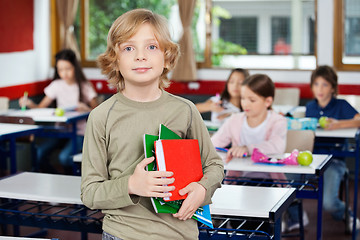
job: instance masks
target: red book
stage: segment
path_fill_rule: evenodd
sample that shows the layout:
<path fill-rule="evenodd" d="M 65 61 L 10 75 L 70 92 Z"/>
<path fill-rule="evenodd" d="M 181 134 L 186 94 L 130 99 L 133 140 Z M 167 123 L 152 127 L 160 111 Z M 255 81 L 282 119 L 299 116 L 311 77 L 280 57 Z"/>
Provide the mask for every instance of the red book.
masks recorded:
<path fill-rule="evenodd" d="M 185 199 L 187 195 L 182 196 L 177 192 L 181 189 L 185 187 L 192 182 L 198 182 L 203 176 L 200 152 L 199 148 L 198 139 L 162 139 L 155 142 L 155 150 L 157 166 L 159 171 L 171 171 L 175 174 L 173 176 L 175 179 L 174 183 L 169 186 L 174 185 L 176 189 L 170 193 L 173 195 L 169 198 L 164 198 L 165 201 L 172 201 L 176 200 Z"/>

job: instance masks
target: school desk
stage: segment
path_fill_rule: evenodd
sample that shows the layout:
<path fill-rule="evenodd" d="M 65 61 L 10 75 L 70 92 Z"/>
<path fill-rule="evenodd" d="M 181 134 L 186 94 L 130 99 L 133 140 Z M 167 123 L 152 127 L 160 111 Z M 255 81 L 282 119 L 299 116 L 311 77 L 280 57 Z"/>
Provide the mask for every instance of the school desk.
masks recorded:
<path fill-rule="evenodd" d="M 229 217 L 224 221 L 230 221 L 239 216 L 248 220 L 242 220 L 237 223 L 239 230 L 247 230 L 242 227 L 252 220 L 260 220 L 260 224 L 269 223 L 271 226 L 268 233 L 269 239 L 281 239 L 281 217 L 282 215 L 295 198 L 295 188 L 262 187 L 231 185 L 222 185 L 222 187 L 216 190 L 212 198 L 212 203 L 210 206 L 210 211 L 213 216 L 217 215 Z M 222 231 L 221 227 L 215 226 L 217 229 L 212 231 L 208 230 L 207 232 L 200 228 L 201 239 L 210 239 L 209 234 L 218 231 L 224 235 L 233 233 L 229 230 Z M 256 235 L 261 228 L 255 225 L 255 229 L 252 234 Z M 225 222 L 219 224 L 224 226 Z M 246 234 L 240 232 L 236 234 Z"/>
<path fill-rule="evenodd" d="M 47 229 L 47 228 L 81 232 L 82 239 L 87 239 L 87 233 L 101 233 L 102 219 L 103 215 L 97 210 L 90 210 L 83 205 L 80 199 L 80 187 L 81 177 L 75 176 L 29 172 L 23 172 L 0 179 L 0 198 L 4 198 L 0 205 L 0 224 L 10 224 L 14 225 L 14 230 L 18 236 L 19 234 L 17 226 L 25 226 L 38 227 L 42 229 Z"/>
<path fill-rule="evenodd" d="M 3 201 L 0 205 L 0 223 L 5 224 L 11 224 L 27 226 L 35 226 L 43 228 L 54 228 L 75 231 L 81 231 L 85 237 L 87 232 L 97 233 L 101 233 L 102 219 L 98 212 L 89 210 L 83 206 L 80 197 L 80 189 L 81 177 L 64 175 L 28 172 L 24 172 L 4 178 L 0 180 L 0 198 L 6 199 L 10 199 L 10 201 Z M 280 223 L 281 215 L 295 197 L 295 189 L 291 188 L 265 188 L 245 186 L 223 186 L 223 188 L 218 189 L 213 198 L 213 202 L 211 206 L 211 213 L 230 216 L 242 217 L 246 219 L 259 219 L 269 221 L 274 227 L 271 237 L 264 237 L 256 238 L 261 231 L 251 231 L 252 239 L 275 239 L 280 239 L 281 225 Z M 205 233 L 204 238 L 199 239 L 209 239 L 209 234 L 216 234 L 204 226 L 198 228 Z M 244 239 L 244 234 L 250 235 L 247 231 L 234 231 L 241 235 L 230 239 Z M 219 237 L 215 236 L 210 239 L 221 239 L 227 230 L 223 229 L 216 229 L 220 232 Z M 18 201 L 11 201 L 12 199 L 18 199 Z"/>
<path fill-rule="evenodd" d="M 41 125 L 48 124 L 64 123 L 72 125 L 70 131 L 66 129 L 64 132 L 64 128 L 58 127 L 54 127 L 46 126 L 43 132 L 40 136 L 47 137 L 51 137 L 68 138 L 72 139 L 73 149 L 73 154 L 77 154 L 77 143 L 76 139 L 77 133 L 77 122 L 81 120 L 87 119 L 89 112 L 65 111 L 64 116 L 55 116 L 55 108 L 37 108 L 35 109 L 31 109 L 23 111 L 19 110 L 9 109 L 9 111 L 2 115 L 13 116 L 24 116 L 31 117 L 37 124 Z"/>
<path fill-rule="evenodd" d="M 10 157 L 10 172 L 11 174 L 16 173 L 17 169 L 16 152 L 16 138 L 24 136 L 28 136 L 32 134 L 39 134 L 42 129 L 42 127 L 34 125 L 18 124 L 17 124 L 0 123 L 0 141 L 2 142 L 9 141 L 9 152 L 5 151 L 4 150 L 3 156 L 9 155 Z M 6 158 L 3 159 L 6 160 Z"/>
<path fill-rule="evenodd" d="M 323 146 L 319 146 L 319 142 L 316 141 L 316 139 L 327 138 L 336 139 L 345 139 L 345 145 L 344 142 L 338 143 L 338 148 L 336 148 L 340 150 L 331 151 L 331 154 L 335 157 L 351 157 L 355 159 L 354 187 L 354 201 L 353 206 L 354 218 L 352 235 L 352 239 L 355 240 L 356 238 L 356 222 L 357 210 L 358 188 L 358 176 L 359 172 L 360 152 L 359 148 L 360 146 L 360 129 L 356 128 L 352 128 L 331 130 L 325 130 L 320 128 L 316 128 L 315 133 L 316 138 L 315 140 L 314 151 L 319 147 L 321 148 Z M 349 144 L 349 140 L 355 140 L 355 145 Z"/>
<path fill-rule="evenodd" d="M 256 163 L 253 162 L 250 157 L 242 158 L 233 158 L 231 161 L 224 165 L 225 170 L 241 171 L 256 172 L 266 172 L 289 173 L 314 176 L 314 180 L 316 180 L 317 187 L 312 183 L 307 180 L 303 182 L 287 181 L 284 180 L 279 182 L 279 184 L 284 185 L 288 184 L 292 186 L 297 188 L 297 198 L 304 198 L 317 199 L 318 203 L 317 210 L 317 239 L 322 239 L 322 216 L 323 194 L 323 174 L 330 162 L 332 156 L 324 154 L 324 155 L 313 154 L 313 160 L 312 164 L 308 166 L 287 165 Z M 271 157 L 280 158 L 285 158 L 290 154 L 281 154 L 279 155 L 271 155 Z M 218 153 L 223 159 L 225 159 L 227 153 L 219 152 Z M 243 179 L 243 182 L 246 182 L 246 179 Z"/>

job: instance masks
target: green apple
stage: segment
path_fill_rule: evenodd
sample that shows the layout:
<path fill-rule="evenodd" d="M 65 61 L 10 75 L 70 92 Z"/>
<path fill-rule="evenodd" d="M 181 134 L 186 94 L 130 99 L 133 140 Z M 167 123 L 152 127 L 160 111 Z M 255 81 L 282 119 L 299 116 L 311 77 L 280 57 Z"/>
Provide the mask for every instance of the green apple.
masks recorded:
<path fill-rule="evenodd" d="M 60 108 L 56 108 L 55 111 L 55 115 L 58 116 L 64 116 L 65 112 L 64 109 Z"/>
<path fill-rule="evenodd" d="M 311 152 L 309 151 L 302 151 L 301 153 L 300 151 L 297 157 L 297 160 L 300 165 L 307 166 L 311 164 L 313 160 L 313 156 Z"/>
<path fill-rule="evenodd" d="M 328 118 L 324 116 L 323 116 L 321 117 L 320 117 L 318 122 L 319 122 L 320 127 L 325 128 L 328 122 Z"/>

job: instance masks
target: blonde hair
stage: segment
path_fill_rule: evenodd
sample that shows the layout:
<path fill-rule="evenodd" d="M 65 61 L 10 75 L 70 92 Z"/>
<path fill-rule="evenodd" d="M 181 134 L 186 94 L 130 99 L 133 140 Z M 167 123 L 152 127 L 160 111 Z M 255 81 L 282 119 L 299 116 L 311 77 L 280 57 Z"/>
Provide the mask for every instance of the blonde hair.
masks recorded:
<path fill-rule="evenodd" d="M 120 91 L 125 90 L 125 84 L 124 79 L 118 68 L 117 57 L 119 49 L 119 45 L 125 42 L 133 36 L 141 25 L 148 22 L 153 27 L 156 39 L 159 43 L 160 47 L 164 52 L 165 67 L 160 77 L 159 86 L 161 88 L 165 88 L 170 85 L 170 81 L 167 77 L 167 75 L 176 65 L 180 52 L 179 46 L 171 40 L 170 34 L 167 25 L 167 21 L 164 17 L 146 9 L 134 9 L 123 14 L 114 21 L 109 31 L 107 39 L 107 48 L 105 52 L 98 57 L 97 62 L 102 71 L 102 73 L 108 76 L 108 83 L 116 87 Z"/>

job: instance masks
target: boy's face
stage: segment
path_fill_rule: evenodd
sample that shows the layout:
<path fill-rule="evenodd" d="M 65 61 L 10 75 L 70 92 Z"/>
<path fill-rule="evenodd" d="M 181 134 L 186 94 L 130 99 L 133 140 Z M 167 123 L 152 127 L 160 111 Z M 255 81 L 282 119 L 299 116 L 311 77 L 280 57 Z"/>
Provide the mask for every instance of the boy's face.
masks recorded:
<path fill-rule="evenodd" d="M 156 84 L 158 87 L 159 78 L 163 71 L 165 65 L 164 52 L 160 48 L 159 44 L 155 36 L 154 31 L 151 25 L 146 23 L 139 27 L 136 33 L 129 39 L 125 42 L 119 45 L 118 64 L 119 70 L 124 78 L 126 86 L 130 84 L 138 86 L 146 86 L 150 84 Z"/>
<path fill-rule="evenodd" d="M 326 80 L 322 77 L 321 76 L 317 77 L 312 85 L 312 91 L 314 95 L 314 97 L 319 101 L 317 102 L 325 103 L 330 101 L 333 95 L 334 91 L 334 90 L 331 84 Z"/>

